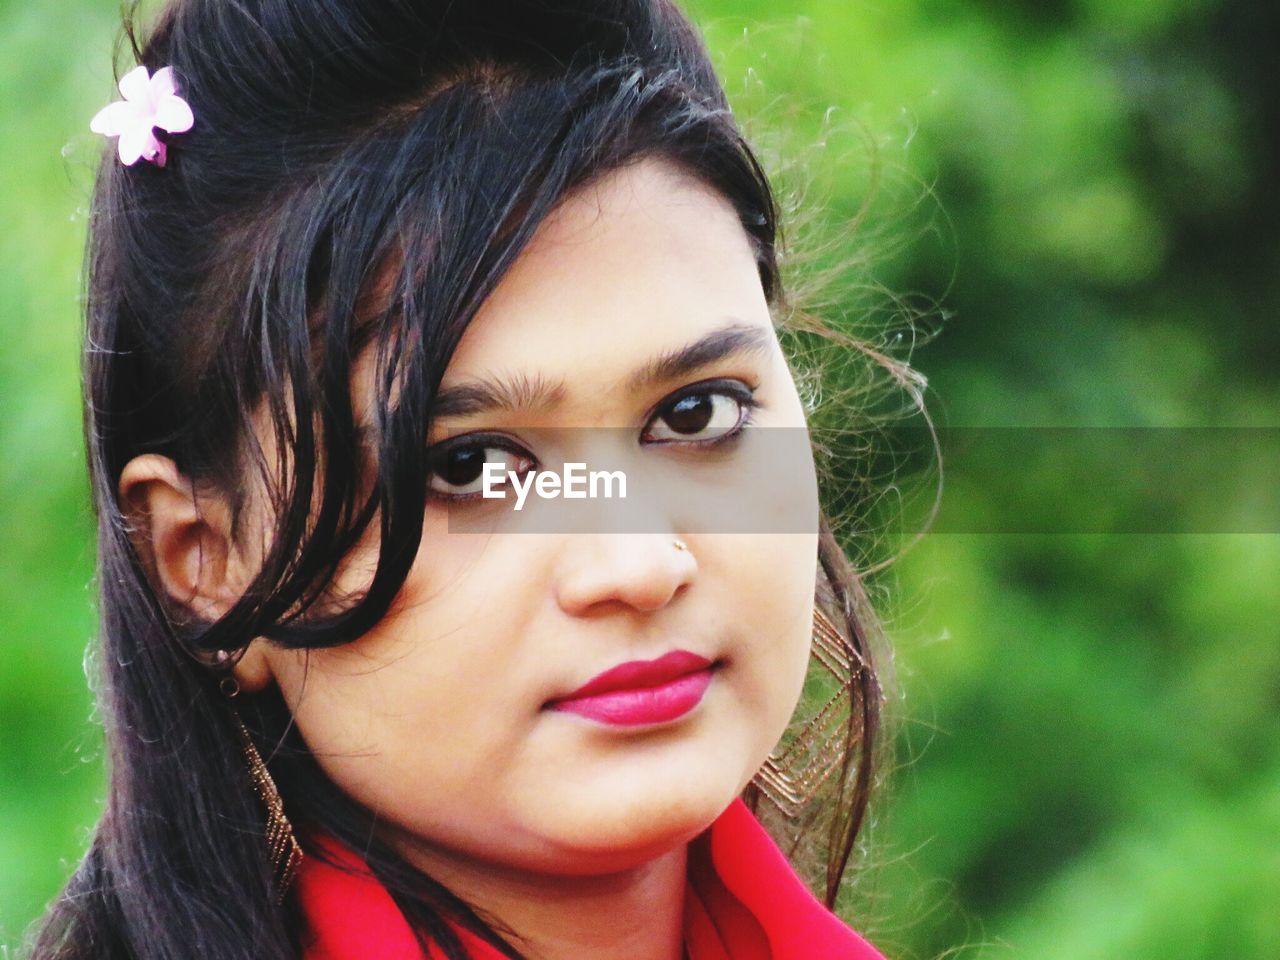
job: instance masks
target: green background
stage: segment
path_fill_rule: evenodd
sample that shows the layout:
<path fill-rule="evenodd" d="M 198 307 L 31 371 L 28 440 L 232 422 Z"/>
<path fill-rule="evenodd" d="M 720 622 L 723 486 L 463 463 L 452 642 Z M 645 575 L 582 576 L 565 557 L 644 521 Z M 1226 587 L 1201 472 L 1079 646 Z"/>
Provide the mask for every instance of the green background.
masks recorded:
<path fill-rule="evenodd" d="M 1280 427 L 1280 238 L 1276 224 L 1280 6 L 1219 0 L 896 0 L 890 3 L 697 0 L 688 7 L 708 32 L 729 90 L 787 189 L 803 180 L 777 166 L 783 157 L 810 175 L 807 242 L 838 237 L 822 258 L 846 264 L 825 311 L 887 338 L 914 313 L 918 341 L 909 358 L 928 378 L 930 411 L 948 426 Z M 1142 960 L 1280 958 L 1280 536 L 1187 530 L 1171 515 L 1166 533 L 932 533 L 873 583 L 894 647 L 897 762 L 881 793 L 849 906 L 857 923 L 891 958 L 958 956 Z M 0 944 L 15 944 L 78 859 L 103 797 L 102 756 L 82 663 L 92 632 L 92 533 L 79 431 L 79 277 L 90 171 L 100 145 L 86 121 L 111 95 L 112 3 L 33 3 L 0 2 L 0 170 L 0 452 Z M 1091 514 L 1111 491 L 1107 482 L 1067 482 L 1051 469 L 1026 470 L 1016 458 L 986 466 L 992 482 L 956 486 L 959 508 L 1005 518 L 1050 501 L 1063 517 Z M 1236 494 L 1264 493 L 1272 475 L 1226 461 Z M 1123 475 L 1130 449 L 1118 430 L 1106 458 Z"/>

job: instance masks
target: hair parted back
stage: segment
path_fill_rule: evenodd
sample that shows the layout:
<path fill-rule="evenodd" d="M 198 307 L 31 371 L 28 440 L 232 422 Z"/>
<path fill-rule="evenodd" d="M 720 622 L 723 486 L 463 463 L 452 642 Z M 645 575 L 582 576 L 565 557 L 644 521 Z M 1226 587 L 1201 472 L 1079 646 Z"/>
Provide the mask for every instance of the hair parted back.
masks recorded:
<path fill-rule="evenodd" d="M 428 472 L 425 446 L 435 390 L 471 318 L 545 218 L 569 192 L 627 164 L 656 155 L 680 165 L 731 201 L 755 250 L 761 282 L 771 307 L 783 304 L 777 259 L 778 211 L 767 179 L 732 115 L 701 38 L 670 0 L 169 0 L 144 40 L 126 15 L 125 32 L 141 65 L 173 67 L 197 124 L 170 144 L 167 166 L 124 166 L 105 148 L 93 198 L 88 249 L 85 428 L 98 528 L 99 694 L 110 778 L 105 808 L 85 858 L 35 934 L 32 958 L 280 960 L 301 955 L 296 903 L 275 904 L 258 802 L 240 749 L 234 715 L 207 665 L 214 650 L 238 650 L 260 635 L 291 648 L 349 643 L 383 618 L 408 574 L 421 538 Z M 173 606 L 148 576 L 116 497 L 121 471 L 130 459 L 150 451 L 170 457 L 187 476 L 229 498 L 238 535 L 264 536 L 268 549 L 259 575 L 236 605 L 214 623 Z M 357 846 L 417 929 L 452 960 L 468 956 L 445 920 L 461 923 L 516 958 L 512 938 L 371 837 L 371 815 L 333 786 L 308 754 L 277 691 L 237 700 L 294 822 L 312 823 Z M 840 774 L 820 833 L 821 885 L 832 904 L 867 805 L 881 696 L 873 669 L 858 674 Z M 819 555 L 821 602 L 867 663 L 874 620 L 865 594 L 824 519 Z M 345 555 L 369 532 L 378 536 L 377 568 L 360 596 L 333 599 L 325 591 Z M 352 364 L 368 349 L 377 358 L 372 436 L 358 429 L 351 396 Z M 255 469 L 275 490 L 275 530 L 244 530 L 245 474 Z M 256 439 L 254 418 L 265 412 L 279 457 L 269 459 Z"/>

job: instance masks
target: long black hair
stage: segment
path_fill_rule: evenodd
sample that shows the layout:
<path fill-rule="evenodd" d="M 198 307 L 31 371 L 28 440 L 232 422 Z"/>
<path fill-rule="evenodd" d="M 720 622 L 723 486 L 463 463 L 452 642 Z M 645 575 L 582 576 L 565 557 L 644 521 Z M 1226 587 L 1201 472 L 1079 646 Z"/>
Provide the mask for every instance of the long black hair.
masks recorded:
<path fill-rule="evenodd" d="M 784 304 L 778 269 L 778 207 L 765 174 L 734 120 L 700 36 L 669 0 L 169 0 L 146 37 L 124 18 L 133 57 L 152 71 L 171 65 L 197 119 L 193 129 L 170 140 L 167 166 L 122 166 L 108 147 L 95 184 L 87 255 L 85 429 L 98 527 L 100 710 L 106 730 L 110 779 L 106 806 L 83 861 L 47 914 L 34 942 L 33 958 L 280 960 L 299 955 L 302 932 L 294 901 L 277 906 L 263 837 L 264 819 L 237 741 L 236 715 L 207 665 L 214 650 L 241 650 L 255 636 L 292 648 L 347 644 L 381 620 L 406 578 L 421 539 L 428 473 L 425 445 L 435 391 L 466 326 L 549 212 L 571 191 L 612 170 L 655 155 L 679 165 L 731 202 L 755 251 L 760 281 L 771 308 Z M 123 466 L 144 452 L 166 455 L 192 480 L 229 498 L 237 536 L 243 533 L 248 471 L 259 471 L 275 492 L 276 522 L 260 572 L 235 606 L 212 623 L 172 606 L 148 576 L 116 497 Z M 235 701 L 279 787 L 291 820 L 315 825 L 360 849 L 416 929 L 454 960 L 466 957 L 449 923 L 466 925 L 513 958 L 521 955 L 497 928 L 374 838 L 371 814 L 334 787 L 307 752 L 277 691 Z M 819 560 L 822 602 L 859 656 L 819 882 L 832 904 L 867 806 L 881 697 L 868 643 L 875 622 L 864 592 L 824 519 Z M 368 533 L 377 533 L 378 561 L 367 590 L 336 603 L 326 590 L 345 555 Z M 365 438 L 356 425 L 350 388 L 353 362 L 368 349 L 378 358 L 373 435 Z M 269 459 L 255 435 L 254 416 L 266 416 L 279 457 Z"/>

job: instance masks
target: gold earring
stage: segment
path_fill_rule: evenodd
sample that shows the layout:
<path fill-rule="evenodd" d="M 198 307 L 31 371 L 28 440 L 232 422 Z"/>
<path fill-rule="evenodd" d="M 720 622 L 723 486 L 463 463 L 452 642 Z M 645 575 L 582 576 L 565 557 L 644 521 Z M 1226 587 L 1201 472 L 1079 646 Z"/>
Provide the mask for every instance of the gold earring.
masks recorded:
<path fill-rule="evenodd" d="M 675 539 L 673 545 L 678 551 L 687 552 L 689 548 L 681 539 Z"/>
<path fill-rule="evenodd" d="M 243 754 L 248 764 L 251 781 L 267 813 L 266 840 L 276 893 L 276 903 L 281 905 L 303 859 L 303 853 L 284 810 L 282 799 L 268 768 L 238 713 L 233 709 Z M 227 673 L 219 683 L 220 689 L 230 700 L 240 693 L 239 684 L 231 673 Z M 220 664 L 227 664 L 232 658 L 224 651 L 219 651 L 217 659 Z"/>
<path fill-rule="evenodd" d="M 253 784 L 267 812 L 266 841 L 277 893 L 276 903 L 281 904 L 303 858 L 302 851 L 283 809 L 283 802 L 267 767 L 242 721 L 237 715 L 237 723 L 242 741 L 243 751 L 248 763 Z"/>
<path fill-rule="evenodd" d="M 824 672 L 816 680 L 828 690 L 834 682 L 836 688 L 817 711 L 796 730 L 788 732 L 751 781 L 763 796 L 788 818 L 795 818 L 811 800 L 840 764 L 843 756 L 843 745 L 852 703 L 852 688 L 866 665 L 865 660 L 822 611 L 816 605 L 814 610 L 811 655 Z"/>

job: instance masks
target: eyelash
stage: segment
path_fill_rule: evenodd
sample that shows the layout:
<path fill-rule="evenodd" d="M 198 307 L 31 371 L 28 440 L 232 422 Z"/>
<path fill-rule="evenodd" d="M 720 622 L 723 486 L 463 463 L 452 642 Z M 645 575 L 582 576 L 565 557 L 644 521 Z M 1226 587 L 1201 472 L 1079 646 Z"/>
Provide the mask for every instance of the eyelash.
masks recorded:
<path fill-rule="evenodd" d="M 740 412 L 736 423 L 722 434 L 703 440 L 676 440 L 670 439 L 650 441 L 649 446 L 671 446 L 696 449 L 729 448 L 754 421 L 754 413 L 762 404 L 753 396 L 759 385 L 734 379 L 716 379 L 688 385 L 665 397 L 648 412 L 645 421 L 645 433 L 649 432 L 651 424 L 665 412 L 669 412 L 681 401 L 690 397 L 728 397 L 737 403 Z M 478 433 L 450 439 L 428 450 L 428 461 L 442 464 L 447 456 L 460 450 L 502 450 L 531 464 L 526 470 L 536 469 L 536 458 L 503 434 Z M 438 475 L 438 470 L 432 467 L 428 480 L 428 498 L 453 503 L 462 503 L 482 498 L 480 491 L 463 494 L 453 494 L 437 490 L 431 485 L 431 479 Z"/>

